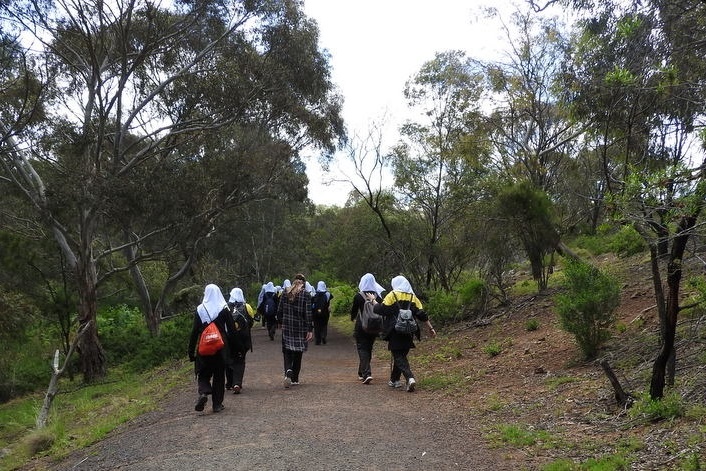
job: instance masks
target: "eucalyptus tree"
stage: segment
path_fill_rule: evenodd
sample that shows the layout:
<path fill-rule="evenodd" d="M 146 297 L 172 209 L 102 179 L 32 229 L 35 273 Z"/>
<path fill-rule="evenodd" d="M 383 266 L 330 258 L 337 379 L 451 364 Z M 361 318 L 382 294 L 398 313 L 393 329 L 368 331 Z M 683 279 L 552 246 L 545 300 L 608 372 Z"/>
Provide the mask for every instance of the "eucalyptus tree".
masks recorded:
<path fill-rule="evenodd" d="M 21 54 L 34 79 L 31 96 L 38 96 L 48 118 L 41 130 L 22 118 L 24 109 L 17 106 L 0 120 L 0 183 L 18 188 L 34 208 L 34 224 L 43 226 L 52 234 L 72 271 L 77 290 L 79 327 L 91 323 L 79 345 L 81 369 L 87 381 L 105 373 L 105 359 L 97 334 L 96 316 L 100 286 L 115 275 L 131 269 L 136 283 L 140 281 L 139 263 L 180 252 L 183 259 L 170 279 L 181 277 L 198 254 L 199 243 L 219 228 L 219 216 L 228 208 L 273 192 L 277 178 L 296 167 L 298 149 L 309 144 L 332 150 L 336 138 L 342 135 L 339 100 L 333 95 L 326 56 L 317 49 L 318 31 L 316 24 L 302 15 L 300 1 L 212 1 L 157 4 L 147 1 L 74 1 L 38 2 L 18 0 L 1 4 L 4 30 L 20 38 Z M 262 157 L 251 179 L 232 180 L 219 173 L 233 155 L 239 160 L 248 154 Z"/>
<path fill-rule="evenodd" d="M 483 75 L 460 50 L 436 54 L 407 82 L 404 93 L 410 108 L 418 112 L 419 119 L 406 122 L 401 128 L 402 139 L 394 150 L 393 159 L 396 190 L 400 197 L 400 202 L 409 210 L 407 230 L 416 232 L 423 244 L 412 251 L 419 254 L 419 261 L 406 267 L 415 277 L 415 281 L 423 287 L 450 289 L 458 275 L 469 263 L 471 252 L 457 249 L 464 247 L 464 240 L 454 240 L 453 231 L 449 230 L 455 221 L 468 219 L 472 204 L 478 199 L 479 183 L 485 173 L 488 155 L 486 134 L 481 117 L 481 98 L 483 90 Z M 446 251 L 452 247 L 453 257 Z"/>
<path fill-rule="evenodd" d="M 566 50 L 566 41 L 563 36 L 563 28 L 555 18 L 535 18 L 531 12 L 516 12 L 512 15 L 510 26 L 502 22 L 509 47 L 503 60 L 482 63 L 488 85 L 488 124 L 496 177 L 507 187 L 499 190 L 499 195 L 514 194 L 516 189 L 527 195 L 534 195 L 523 204 L 535 203 L 539 206 L 517 213 L 507 215 L 507 210 L 496 215 L 507 221 L 507 227 L 514 228 L 513 234 L 523 245 L 531 262 L 533 275 L 540 290 L 545 289 L 552 264 L 550 256 L 559 246 L 561 229 L 551 217 L 535 217 L 535 213 L 545 213 L 543 192 L 555 205 L 564 199 L 558 192 L 565 168 L 572 157 L 577 153 L 586 125 L 573 119 L 568 106 L 563 70 Z M 549 227 L 536 227 L 537 224 L 551 224 Z"/>
<path fill-rule="evenodd" d="M 503 24 L 509 47 L 505 61 L 485 62 L 484 67 L 491 92 L 489 106 L 492 110 L 489 117 L 494 158 L 501 174 L 506 175 L 510 181 L 526 180 L 537 189 L 552 193 L 561 174 L 563 164 L 572 154 L 572 147 L 584 131 L 585 125 L 572 119 L 565 101 L 565 85 L 562 70 L 567 42 L 562 35 L 562 28 L 555 19 L 534 18 L 531 13 L 518 12 L 513 13 L 511 26 Z"/>
<path fill-rule="evenodd" d="M 587 96 L 599 96 L 602 104 L 595 106 L 586 100 L 582 112 L 610 131 L 604 133 L 607 146 L 619 149 L 620 159 L 606 159 L 606 169 L 616 216 L 625 223 L 634 225 L 650 246 L 653 283 L 660 322 L 661 346 L 653 366 L 650 390 L 651 398 L 662 398 L 665 384 L 674 382 L 675 342 L 678 316 L 682 308 L 680 304 L 683 261 L 688 241 L 703 222 L 703 211 L 706 200 L 706 176 L 704 172 L 703 130 L 705 111 L 703 104 L 706 50 L 703 38 L 706 6 L 700 2 L 678 1 L 653 1 L 625 5 L 618 9 L 599 9 L 586 19 L 576 56 L 578 64 L 601 64 L 601 67 L 581 67 L 582 73 L 587 75 L 581 90 Z"/>

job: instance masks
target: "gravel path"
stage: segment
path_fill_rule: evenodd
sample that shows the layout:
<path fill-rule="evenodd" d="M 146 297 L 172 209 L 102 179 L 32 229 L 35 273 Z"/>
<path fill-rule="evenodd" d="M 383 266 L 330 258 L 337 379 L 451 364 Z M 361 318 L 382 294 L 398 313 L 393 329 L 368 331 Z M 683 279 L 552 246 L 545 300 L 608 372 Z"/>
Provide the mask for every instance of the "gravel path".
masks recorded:
<path fill-rule="evenodd" d="M 363 385 L 357 379 L 357 357 L 352 339 L 330 331 L 328 345 L 312 345 L 304 355 L 300 384 L 284 390 L 282 380 L 282 358 L 279 331 L 275 341 L 270 341 L 264 329 L 256 325 L 253 331 L 254 352 L 249 353 L 243 391 L 239 396 L 226 391 L 225 411 L 212 414 L 209 401 L 204 412 L 195 412 L 196 383 L 193 377 L 184 379 L 184 385 L 172 393 L 159 410 L 137 418 L 100 442 L 70 457 L 51 469 L 60 470 L 187 470 L 208 469 L 253 470 L 394 470 L 399 469 L 460 470 L 516 470 L 523 466 L 501 459 L 502 450 L 486 450 L 469 420 L 452 411 L 422 387 L 414 393 L 388 388 L 389 361 L 373 360 L 373 384 Z"/>

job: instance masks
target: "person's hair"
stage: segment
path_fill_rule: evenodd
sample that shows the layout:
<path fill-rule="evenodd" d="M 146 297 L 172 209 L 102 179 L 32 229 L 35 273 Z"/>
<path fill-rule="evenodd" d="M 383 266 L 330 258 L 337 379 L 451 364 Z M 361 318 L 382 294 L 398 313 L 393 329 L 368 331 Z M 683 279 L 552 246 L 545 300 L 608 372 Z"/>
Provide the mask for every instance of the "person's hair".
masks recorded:
<path fill-rule="evenodd" d="M 294 300 L 297 295 L 304 289 L 306 280 L 303 274 L 296 274 L 293 281 L 291 286 L 287 293 L 287 297 L 290 302 Z"/>

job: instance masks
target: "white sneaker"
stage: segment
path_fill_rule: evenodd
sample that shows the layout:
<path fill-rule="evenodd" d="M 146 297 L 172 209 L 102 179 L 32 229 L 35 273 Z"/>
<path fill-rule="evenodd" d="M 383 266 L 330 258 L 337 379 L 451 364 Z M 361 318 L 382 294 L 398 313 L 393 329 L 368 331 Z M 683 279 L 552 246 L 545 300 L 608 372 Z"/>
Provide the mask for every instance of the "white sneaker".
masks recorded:
<path fill-rule="evenodd" d="M 407 385 L 407 392 L 414 392 L 415 388 L 416 382 L 414 378 L 409 378 Z"/>
<path fill-rule="evenodd" d="M 363 380 L 363 384 L 367 384 L 366 385 L 371 383 L 373 379 L 372 376 L 368 376 Z"/>
<path fill-rule="evenodd" d="M 402 385 L 401 381 L 394 381 L 394 383 L 392 380 L 388 381 L 388 386 L 394 388 L 398 388 L 402 387 Z"/>
<path fill-rule="evenodd" d="M 292 385 L 291 376 L 292 372 L 291 370 L 287 370 L 285 374 L 284 381 L 284 388 L 287 389 Z"/>

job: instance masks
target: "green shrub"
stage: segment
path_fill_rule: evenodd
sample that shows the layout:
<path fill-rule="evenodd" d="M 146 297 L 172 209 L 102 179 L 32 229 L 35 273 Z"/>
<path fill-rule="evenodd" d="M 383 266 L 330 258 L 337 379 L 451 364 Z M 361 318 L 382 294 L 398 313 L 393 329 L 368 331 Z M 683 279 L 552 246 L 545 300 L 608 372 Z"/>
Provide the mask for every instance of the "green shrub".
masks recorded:
<path fill-rule="evenodd" d="M 610 337 L 610 332 L 615 322 L 614 312 L 619 303 L 619 287 L 615 280 L 595 267 L 577 260 L 571 260 L 566 265 L 565 269 L 564 292 L 556 296 L 556 306 L 562 328 L 573 335 L 586 359 L 595 358 L 601 344 Z"/>
<path fill-rule="evenodd" d="M 473 278 L 463 283 L 458 290 L 460 300 L 464 308 L 464 318 L 476 318 L 481 316 L 484 314 L 488 299 L 489 293 L 486 283 L 482 279 Z"/>
<path fill-rule="evenodd" d="M 491 342 L 483 348 L 483 352 L 487 354 L 488 356 L 493 357 L 494 357 L 502 353 L 502 345 L 499 343 L 494 341 L 492 342 Z"/>
<path fill-rule="evenodd" d="M 531 318 L 526 321 L 525 326 L 526 330 L 529 331 L 534 331 L 538 330 L 539 326 L 539 322 L 536 318 Z"/>
<path fill-rule="evenodd" d="M 54 350 L 61 347 L 57 339 L 52 346 L 51 340 L 45 340 L 46 332 L 51 327 L 40 321 L 29 328 L 26 332 L 16 333 L 14 337 L 8 337 L 3 342 L 3 354 L 0 358 L 0 404 L 14 397 L 20 396 L 46 386 L 51 376 L 51 364 Z"/>
<path fill-rule="evenodd" d="M 686 408 L 680 396 L 676 393 L 671 393 L 666 395 L 660 399 L 651 399 L 649 394 L 645 393 L 638 399 L 628 411 L 628 415 L 633 418 L 640 418 L 652 422 L 662 420 L 670 420 L 684 416 Z"/>
<path fill-rule="evenodd" d="M 609 245 L 612 252 L 622 256 L 628 256 L 643 252 L 648 248 L 642 236 L 631 226 L 625 225 L 627 226 L 622 226 L 618 232 L 612 236 Z"/>
<path fill-rule="evenodd" d="M 142 344 L 135 351 L 133 356 L 125 361 L 127 368 L 132 371 L 138 372 L 153 368 L 171 359 L 185 358 L 189 337 L 193 323 L 192 315 L 184 314 L 162 321 L 160 328 L 160 335 L 156 337 L 149 335 L 143 322 L 143 333 Z"/>
<path fill-rule="evenodd" d="M 442 291 L 435 291 L 430 294 L 428 301 L 424 303 L 424 308 L 432 320 L 433 324 L 447 325 L 460 320 L 463 316 L 462 310 L 454 294 Z"/>
<path fill-rule="evenodd" d="M 576 247 L 586 250 L 594 255 L 598 255 L 611 252 L 623 256 L 628 256 L 643 252 L 648 248 L 645 241 L 633 227 L 628 225 L 622 226 L 616 230 L 614 226 L 602 225 L 597 230 L 595 235 L 579 235 L 573 242 Z"/>
<path fill-rule="evenodd" d="M 353 299 L 358 290 L 346 284 L 341 284 L 336 286 L 328 287 L 333 297 L 330 306 L 331 314 L 334 316 L 343 316 L 350 315 L 351 307 L 352 307 Z"/>
<path fill-rule="evenodd" d="M 187 314 L 176 316 L 162 322 L 159 337 L 152 336 L 147 329 L 143 316 L 139 309 L 123 305 L 119 305 L 100 310 L 98 317 L 99 331 L 101 343 L 105 351 L 107 360 L 113 365 L 125 364 L 131 371 L 139 371 L 156 366 L 169 359 L 183 358 L 186 354 L 186 350 L 194 316 Z"/>

